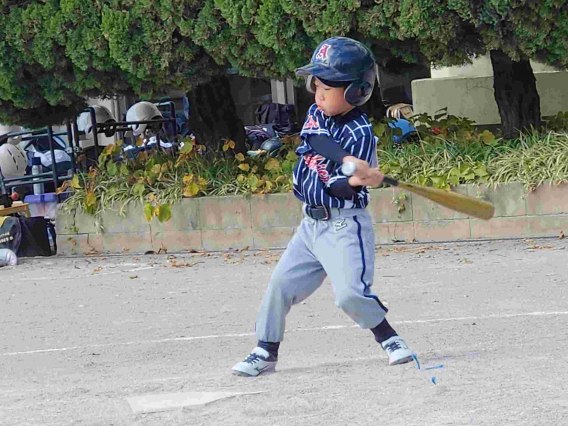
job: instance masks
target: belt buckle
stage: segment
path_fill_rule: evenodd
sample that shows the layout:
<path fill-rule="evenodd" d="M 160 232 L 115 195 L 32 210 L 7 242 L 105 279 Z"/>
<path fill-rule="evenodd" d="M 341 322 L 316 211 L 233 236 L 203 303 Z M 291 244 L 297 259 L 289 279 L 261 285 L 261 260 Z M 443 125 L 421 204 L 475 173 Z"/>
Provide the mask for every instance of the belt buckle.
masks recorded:
<path fill-rule="evenodd" d="M 331 214 L 330 210 L 326 207 L 325 206 L 321 206 L 315 207 L 310 206 L 308 207 L 310 215 L 309 216 L 313 219 L 315 220 L 328 221 L 331 219 Z M 314 217 L 312 212 L 317 210 L 318 211 L 323 211 L 325 216 L 321 218 L 317 217 L 319 218 Z"/>

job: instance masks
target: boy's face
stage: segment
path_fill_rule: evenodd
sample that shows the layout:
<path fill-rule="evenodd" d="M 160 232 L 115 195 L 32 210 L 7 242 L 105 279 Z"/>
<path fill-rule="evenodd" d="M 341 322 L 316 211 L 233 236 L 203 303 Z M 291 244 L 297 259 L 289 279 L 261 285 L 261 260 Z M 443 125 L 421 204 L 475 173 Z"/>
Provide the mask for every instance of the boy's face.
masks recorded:
<path fill-rule="evenodd" d="M 325 115 L 330 116 L 342 115 L 352 110 L 354 107 L 346 101 L 344 96 L 345 88 L 338 88 L 326 86 L 318 78 L 313 78 L 316 92 L 315 95 L 315 101 L 318 107 Z"/>

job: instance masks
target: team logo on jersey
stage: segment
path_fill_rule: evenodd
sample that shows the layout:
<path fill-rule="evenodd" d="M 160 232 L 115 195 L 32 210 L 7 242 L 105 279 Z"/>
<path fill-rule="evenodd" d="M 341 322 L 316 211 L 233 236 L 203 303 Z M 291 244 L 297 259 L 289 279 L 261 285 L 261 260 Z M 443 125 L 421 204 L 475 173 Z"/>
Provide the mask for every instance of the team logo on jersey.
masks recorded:
<path fill-rule="evenodd" d="M 341 219 L 336 221 L 335 220 L 334 225 L 335 231 L 338 232 L 343 229 L 347 227 L 347 224 L 345 219 Z"/>
<path fill-rule="evenodd" d="M 311 115 L 309 115 L 307 120 L 303 127 L 303 129 L 309 130 L 310 129 L 317 129 L 319 128 L 319 124 L 317 120 Z"/>
<path fill-rule="evenodd" d="M 304 161 L 307 167 L 311 170 L 315 171 L 318 175 L 321 181 L 325 183 L 329 182 L 329 173 L 326 168 L 325 158 L 323 156 L 319 155 L 306 154 L 304 157 Z"/>
<path fill-rule="evenodd" d="M 328 51 L 331 46 L 332 45 L 326 44 L 325 44 L 321 46 L 316 55 L 316 60 L 319 60 L 323 61 L 327 60 L 328 52 Z"/>

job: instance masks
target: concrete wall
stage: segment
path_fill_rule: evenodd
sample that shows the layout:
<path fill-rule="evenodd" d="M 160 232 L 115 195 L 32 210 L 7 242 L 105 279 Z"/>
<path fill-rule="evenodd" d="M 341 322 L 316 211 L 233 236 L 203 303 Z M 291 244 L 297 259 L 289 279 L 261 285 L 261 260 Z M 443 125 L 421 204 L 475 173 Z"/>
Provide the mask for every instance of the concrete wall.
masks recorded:
<path fill-rule="evenodd" d="M 472 59 L 472 63 L 463 66 L 443 67 L 431 67 L 431 78 L 469 77 L 493 76 L 493 71 L 489 54 L 478 58 Z M 530 61 L 533 72 L 537 73 L 548 72 L 555 72 L 557 70 L 550 66 L 538 62 Z"/>
<path fill-rule="evenodd" d="M 481 77 L 462 77 L 436 78 L 416 80 L 412 81 L 413 105 L 415 113 L 427 113 L 433 116 L 436 111 L 448 107 L 448 114 L 465 117 L 473 120 L 478 124 L 500 124 L 500 118 L 494 95 L 492 76 L 483 76 Z M 541 112 L 542 116 L 553 115 L 560 111 L 568 111 L 568 72 L 546 72 L 535 74 L 537 82 L 537 87 L 540 97 Z"/>
<path fill-rule="evenodd" d="M 431 68 L 431 79 L 417 79 L 412 82 L 413 105 L 415 113 L 426 113 L 433 115 L 438 110 L 447 107 L 449 114 L 468 118 L 481 125 L 501 124 L 500 117 L 494 96 L 493 83 L 493 72 L 489 55 L 473 59 L 472 64 L 462 66 Z M 568 111 L 568 72 L 560 72 L 552 67 L 531 60 L 531 65 L 535 74 L 541 102 L 541 112 L 543 116 L 555 115 L 558 111 Z"/>
<path fill-rule="evenodd" d="M 217 251 L 246 248 L 284 248 L 302 219 L 301 204 L 292 194 L 274 194 L 261 196 L 233 197 L 215 197 L 186 199 L 172 208 L 172 219 L 162 225 L 155 219 L 150 223 L 144 220 L 141 205 L 129 205 L 125 210 L 125 218 L 113 211 L 103 214 L 104 234 L 97 233 L 92 217 L 83 214 L 71 215 L 58 213 L 56 224 L 59 253 L 63 255 L 77 255 L 91 252 L 108 253 L 137 253 L 164 248 L 171 252 L 190 250 Z M 522 237 L 558 236 L 561 231 L 568 232 L 568 185 L 555 186 L 541 185 L 536 191 L 526 194 L 521 183 L 503 184 L 496 189 L 474 185 L 457 186 L 457 191 L 476 197 L 481 197 L 492 202 L 496 210 L 494 218 L 489 221 L 477 220 L 449 210 L 418 196 L 405 192 L 404 210 L 401 214 L 393 200 L 403 193 L 393 188 L 372 190 L 372 200 L 369 209 L 374 221 L 377 244 L 386 244 L 398 241 L 423 243 L 427 242 Z"/>

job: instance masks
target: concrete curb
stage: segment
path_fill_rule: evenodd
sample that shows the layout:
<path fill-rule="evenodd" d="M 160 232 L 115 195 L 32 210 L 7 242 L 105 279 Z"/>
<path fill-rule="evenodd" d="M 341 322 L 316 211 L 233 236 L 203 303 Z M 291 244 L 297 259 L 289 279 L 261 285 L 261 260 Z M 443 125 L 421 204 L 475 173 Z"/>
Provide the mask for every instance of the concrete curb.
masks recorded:
<path fill-rule="evenodd" d="M 162 224 L 155 219 L 149 223 L 144 219 L 141 205 L 128 205 L 121 216 L 115 211 L 105 212 L 101 217 L 106 232 L 97 234 L 92 217 L 84 214 L 71 215 L 58 211 L 56 223 L 58 250 L 60 255 L 77 255 L 95 252 L 102 253 L 141 253 L 151 250 L 165 249 L 171 252 L 191 250 L 220 251 L 234 249 L 277 249 L 285 247 L 302 219 L 301 203 L 291 193 L 264 195 L 216 197 L 184 199 L 172 208 L 172 220 Z M 489 221 L 482 221 L 454 212 L 413 194 L 393 188 L 371 190 L 372 199 L 368 209 L 374 221 L 377 245 L 395 242 L 429 242 L 528 237 L 552 237 L 568 230 L 568 185 L 553 186 L 546 182 L 527 195 L 521 183 L 500 184 L 496 189 L 483 185 L 459 185 L 455 191 L 490 201 L 495 206 L 495 216 Z"/>

